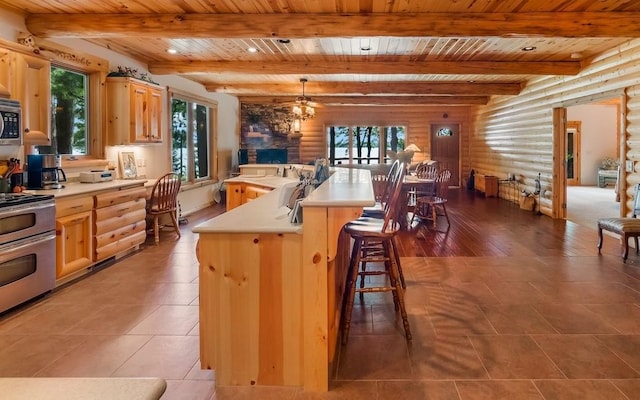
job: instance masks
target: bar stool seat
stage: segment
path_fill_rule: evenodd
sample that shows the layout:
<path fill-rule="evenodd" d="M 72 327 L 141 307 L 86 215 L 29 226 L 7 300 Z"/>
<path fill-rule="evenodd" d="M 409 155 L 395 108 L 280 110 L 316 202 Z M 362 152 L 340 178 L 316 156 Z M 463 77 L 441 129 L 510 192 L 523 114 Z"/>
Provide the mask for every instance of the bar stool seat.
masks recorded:
<path fill-rule="evenodd" d="M 343 345 L 347 343 L 350 328 L 351 318 L 356 292 L 361 293 L 361 298 L 364 293 L 392 292 L 395 309 L 401 313 L 406 339 L 411 341 L 411 333 L 404 301 L 403 279 L 400 274 L 401 268 L 396 248 L 393 241 L 400 228 L 397 218 L 399 213 L 399 203 L 405 170 L 404 165 L 394 174 L 391 193 L 385 212 L 384 219 L 362 218 L 352 221 L 345 225 L 344 229 L 354 241 L 351 256 L 346 288 L 342 338 Z M 388 277 L 383 285 L 365 286 L 365 278 L 372 275 L 384 275 Z M 366 267 L 371 263 L 383 263 L 384 269 L 370 269 Z M 360 287 L 356 288 L 357 279 L 360 278 Z"/>

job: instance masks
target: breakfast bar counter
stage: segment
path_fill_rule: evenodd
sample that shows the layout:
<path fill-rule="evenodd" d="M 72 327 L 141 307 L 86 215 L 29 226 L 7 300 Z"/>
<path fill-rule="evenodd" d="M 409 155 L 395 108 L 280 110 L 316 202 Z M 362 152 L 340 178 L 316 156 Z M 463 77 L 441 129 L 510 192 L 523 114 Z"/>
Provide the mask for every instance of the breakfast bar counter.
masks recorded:
<path fill-rule="evenodd" d="M 341 233 L 344 224 L 360 215 L 363 207 L 374 205 L 374 198 L 369 171 L 354 169 L 336 169 L 332 176 L 302 201 L 303 224 L 292 224 L 286 207 L 282 206 L 282 187 L 195 227 L 193 231 L 199 234 L 197 253 L 199 262 L 200 306 L 200 355 L 202 368 L 215 369 L 217 385 L 263 385 L 298 386 L 308 390 L 327 391 L 330 373 L 334 366 L 341 308 L 349 256 L 349 237 Z"/>

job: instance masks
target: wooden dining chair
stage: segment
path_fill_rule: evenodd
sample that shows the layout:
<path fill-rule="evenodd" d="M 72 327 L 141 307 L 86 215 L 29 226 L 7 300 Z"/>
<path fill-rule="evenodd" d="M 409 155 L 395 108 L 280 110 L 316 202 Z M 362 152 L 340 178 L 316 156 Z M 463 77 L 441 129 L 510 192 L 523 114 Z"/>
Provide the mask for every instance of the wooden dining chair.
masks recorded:
<path fill-rule="evenodd" d="M 381 174 L 372 175 L 372 183 L 376 205 L 369 207 L 365 207 L 363 210 L 363 216 L 378 218 L 384 218 L 385 207 L 387 204 L 391 189 L 394 184 L 393 178 L 396 176 L 398 168 L 400 168 L 400 161 L 396 160 L 390 165 L 389 172 L 385 175 L 379 175 Z"/>
<path fill-rule="evenodd" d="M 437 163 L 432 162 L 428 163 L 425 162 L 418 165 L 416 169 L 416 176 L 420 179 L 435 179 L 439 174 Z"/>
<path fill-rule="evenodd" d="M 432 220 L 434 230 L 437 226 L 437 216 L 445 216 L 448 231 L 450 224 L 446 208 L 451 171 L 445 168 L 437 177 L 435 183 L 435 190 L 433 195 L 422 196 L 417 198 L 416 205 L 416 210 L 414 214 L 416 217 L 427 220 Z"/>
<path fill-rule="evenodd" d="M 416 167 L 415 176 L 420 180 L 435 180 L 439 173 L 438 168 L 438 163 L 433 161 L 423 161 Z M 421 188 L 417 185 L 408 190 L 407 201 L 407 213 L 415 213 L 416 202 L 418 197 L 425 196 L 429 196 L 433 194 L 432 192 L 426 192 L 419 189 Z M 413 223 L 413 217 L 411 221 Z"/>
<path fill-rule="evenodd" d="M 169 214 L 173 224 L 174 229 L 179 238 L 181 236 L 177 219 L 177 196 L 179 192 L 181 184 L 180 176 L 175 173 L 167 173 L 158 179 L 152 188 L 151 195 L 147 202 L 146 208 L 147 218 L 153 221 L 154 243 L 159 244 L 159 217 L 165 214 Z"/>

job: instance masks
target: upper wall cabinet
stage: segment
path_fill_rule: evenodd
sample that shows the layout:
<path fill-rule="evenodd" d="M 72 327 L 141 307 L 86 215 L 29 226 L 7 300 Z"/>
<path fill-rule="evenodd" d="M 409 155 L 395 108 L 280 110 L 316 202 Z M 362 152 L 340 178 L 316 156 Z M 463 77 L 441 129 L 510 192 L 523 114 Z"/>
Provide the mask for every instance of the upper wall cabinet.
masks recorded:
<path fill-rule="evenodd" d="M 50 127 L 50 77 L 51 63 L 46 59 L 5 49 L 0 47 L 0 95 L 21 101 L 23 131 L 38 135 L 45 135 L 42 137 L 49 137 Z"/>
<path fill-rule="evenodd" d="M 141 144 L 162 142 L 163 108 L 163 102 L 166 92 L 164 88 L 154 84 L 128 77 L 107 77 L 107 84 L 108 144 L 113 145 Z"/>
<path fill-rule="evenodd" d="M 23 131 L 32 135 L 36 135 L 44 137 L 49 137 L 51 122 L 50 110 L 51 100 L 50 90 L 51 72 L 51 63 L 44 59 L 33 56 L 21 54 L 16 54 L 16 78 L 15 93 L 12 93 L 12 97 L 19 99 L 22 103 Z"/>
<path fill-rule="evenodd" d="M 13 81 L 13 66 L 15 63 L 15 56 L 14 52 L 0 48 L 0 96 L 5 97 L 11 97 L 11 92 L 14 84 Z"/>

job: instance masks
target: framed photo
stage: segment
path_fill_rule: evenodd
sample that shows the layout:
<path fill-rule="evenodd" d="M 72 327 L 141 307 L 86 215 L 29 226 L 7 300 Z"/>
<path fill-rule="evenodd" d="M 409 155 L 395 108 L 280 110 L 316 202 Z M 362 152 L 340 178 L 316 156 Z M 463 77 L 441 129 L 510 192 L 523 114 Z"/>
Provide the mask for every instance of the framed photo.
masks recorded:
<path fill-rule="evenodd" d="M 137 176 L 137 170 L 135 156 L 134 152 L 119 152 L 119 158 L 121 173 L 121 177 L 124 179 L 135 179 Z"/>

